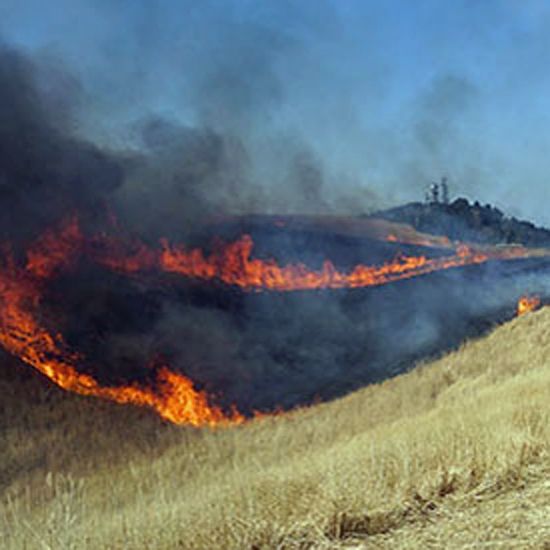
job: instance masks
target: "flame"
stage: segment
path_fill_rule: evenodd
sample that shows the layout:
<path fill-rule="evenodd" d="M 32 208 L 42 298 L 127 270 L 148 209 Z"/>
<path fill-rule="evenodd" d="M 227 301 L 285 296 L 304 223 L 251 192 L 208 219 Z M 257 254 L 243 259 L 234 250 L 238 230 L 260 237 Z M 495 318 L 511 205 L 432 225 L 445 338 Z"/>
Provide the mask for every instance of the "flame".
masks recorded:
<path fill-rule="evenodd" d="M 220 245 L 207 256 L 200 248 L 190 249 L 182 245 L 171 244 L 165 239 L 160 241 L 160 248 L 152 248 L 139 241 L 127 242 L 102 235 L 86 241 L 79 229 L 77 219 L 73 218 L 62 226 L 58 233 L 48 232 L 31 247 L 27 254 L 27 272 L 39 278 L 49 278 L 58 270 L 70 266 L 80 254 L 84 253 L 103 266 L 113 270 L 129 274 L 155 270 L 203 280 L 218 280 L 226 284 L 238 286 L 246 290 L 263 290 L 288 291 L 322 289 L 355 288 L 380 285 L 441 270 L 479 264 L 492 260 L 511 260 L 544 255 L 548 255 L 548 251 L 532 250 L 519 246 L 488 247 L 484 249 L 476 249 L 464 244 L 458 244 L 454 254 L 435 258 L 399 255 L 393 260 L 385 264 L 372 266 L 360 264 L 348 272 L 339 271 L 330 260 L 325 260 L 320 270 L 314 270 L 301 263 L 280 266 L 274 259 L 252 259 L 254 243 L 250 235 L 244 235 L 234 242 Z"/>
<path fill-rule="evenodd" d="M 531 254 L 527 249 L 518 246 L 479 250 L 474 250 L 464 245 L 459 246 L 454 255 L 432 258 L 424 256 L 398 256 L 392 261 L 378 266 L 358 265 L 347 273 L 339 271 L 330 260 L 326 260 L 320 270 L 313 270 L 300 263 L 281 266 L 273 259 L 252 259 L 253 241 L 249 235 L 244 235 L 238 240 L 219 248 L 207 256 L 199 249 L 188 249 L 180 245 L 171 245 L 166 241 L 162 241 L 162 249 L 155 259 L 151 251 L 143 248 L 129 257 L 119 256 L 114 260 L 112 256 L 106 259 L 99 258 L 99 262 L 104 262 L 112 268 L 134 273 L 144 267 L 151 268 L 154 264 L 162 271 L 176 273 L 186 277 L 201 279 L 217 279 L 226 284 L 238 286 L 246 290 L 263 290 L 286 291 L 322 289 L 356 288 L 381 285 L 441 270 L 478 264 L 491 260 L 506 260 L 526 258 Z"/>
<path fill-rule="evenodd" d="M 454 254 L 437 258 L 400 256 L 385 264 L 376 266 L 358 265 L 349 272 L 341 272 L 327 259 L 320 270 L 314 270 L 301 263 L 281 266 L 273 259 L 263 260 L 252 257 L 254 242 L 248 234 L 232 243 L 217 246 L 208 256 L 200 249 L 192 249 L 162 241 L 157 249 L 138 241 L 129 242 L 102 235 L 86 238 L 80 229 L 76 216 L 66 222 L 56 231 L 47 231 L 27 250 L 25 263 L 19 266 L 7 245 L 0 246 L 0 344 L 9 352 L 45 375 L 62 388 L 80 394 L 148 407 L 170 422 L 198 426 L 212 426 L 242 423 L 246 419 L 235 409 L 228 413 L 211 403 L 207 393 L 195 389 L 191 380 L 164 365 L 156 369 L 156 380 L 149 386 L 134 383 L 113 387 L 102 386 L 93 376 L 78 371 L 85 358 L 68 347 L 61 334 L 50 331 L 42 315 L 41 300 L 44 284 L 63 270 L 70 269 L 82 256 L 107 268 L 128 274 L 136 274 L 149 271 L 161 271 L 201 280 L 216 280 L 248 290 L 265 290 L 286 291 L 316 289 L 354 288 L 380 285 L 445 269 L 484 263 L 490 260 L 505 260 L 547 255 L 547 251 L 529 250 L 519 246 L 495 247 L 477 250 L 460 244 Z M 538 306 L 538 299 L 524 297 L 517 306 L 519 314 Z"/>
<path fill-rule="evenodd" d="M 532 296 L 524 295 L 518 300 L 517 309 L 517 315 L 520 316 L 529 312 L 534 311 L 540 307 L 541 303 L 540 297 L 536 296 Z"/>

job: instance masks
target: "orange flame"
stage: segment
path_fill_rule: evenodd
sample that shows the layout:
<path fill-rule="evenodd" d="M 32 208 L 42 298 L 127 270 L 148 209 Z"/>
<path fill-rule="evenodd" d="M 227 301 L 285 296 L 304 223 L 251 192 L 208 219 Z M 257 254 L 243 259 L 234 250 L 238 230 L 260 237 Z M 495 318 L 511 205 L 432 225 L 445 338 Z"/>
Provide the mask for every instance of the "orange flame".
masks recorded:
<path fill-rule="evenodd" d="M 398 256 L 392 261 L 382 265 L 374 266 L 359 264 L 347 273 L 339 271 L 329 259 L 325 261 L 320 270 L 314 270 L 301 263 L 280 266 L 274 259 L 255 259 L 251 257 L 254 244 L 250 235 L 244 235 L 235 242 L 220 246 L 207 256 L 201 249 L 188 249 L 182 245 L 172 245 L 166 240 L 161 240 L 161 249 L 154 249 L 138 241 L 129 244 L 103 235 L 86 242 L 75 218 L 63 225 L 60 233 L 48 232 L 28 251 L 27 272 L 39 278 L 49 278 L 57 270 L 71 265 L 77 255 L 85 252 L 96 261 L 107 268 L 126 273 L 136 273 L 155 270 L 179 274 L 185 277 L 207 280 L 216 279 L 228 285 L 235 285 L 247 290 L 267 290 L 284 291 L 349 288 L 376 286 L 441 270 L 478 264 L 491 260 L 509 260 L 526 258 L 542 253 L 519 246 L 495 247 L 477 250 L 463 244 L 457 246 L 455 254 L 436 258 L 428 258 L 424 256 Z"/>
<path fill-rule="evenodd" d="M 534 311 L 539 308 L 541 304 L 541 299 L 537 296 L 532 296 L 524 295 L 518 300 L 517 309 L 517 315 L 520 316 L 529 312 Z"/>
<path fill-rule="evenodd" d="M 321 289 L 355 288 L 381 285 L 441 270 L 484 263 L 489 260 L 507 260 L 525 258 L 530 254 L 528 250 L 518 246 L 489 249 L 484 251 L 474 250 L 464 245 L 458 247 L 455 255 L 434 258 L 406 256 L 399 256 L 391 262 L 377 266 L 358 265 L 347 273 L 340 271 L 327 259 L 320 270 L 313 270 L 301 263 L 279 266 L 275 260 L 252 259 L 253 241 L 249 235 L 244 235 L 240 239 L 217 250 L 206 256 L 201 249 L 188 249 L 180 245 L 171 245 L 166 241 L 162 241 L 162 250 L 156 255 L 150 250 L 142 247 L 135 253 L 127 257 L 120 255 L 97 258 L 100 262 L 114 269 L 131 272 L 154 266 L 162 271 L 176 273 L 186 277 L 201 279 L 217 279 L 228 285 L 235 285 L 247 290 L 263 290 L 286 291 Z"/>

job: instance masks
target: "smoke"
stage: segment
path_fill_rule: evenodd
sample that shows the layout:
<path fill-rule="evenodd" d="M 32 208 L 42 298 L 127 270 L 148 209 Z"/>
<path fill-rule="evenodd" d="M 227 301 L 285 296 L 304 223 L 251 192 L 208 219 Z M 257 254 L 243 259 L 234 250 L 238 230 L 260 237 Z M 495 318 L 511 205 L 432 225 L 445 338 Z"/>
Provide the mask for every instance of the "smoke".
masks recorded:
<path fill-rule="evenodd" d="M 323 1 L 314 3 L 278 2 L 180 2 L 176 3 L 57 1 L 55 10 L 31 21 L 28 15 L 42 8 L 37 0 L 22 4 L 8 0 L 0 8 L 4 38 L 43 65 L 44 58 L 66 67 L 65 76 L 50 79 L 58 94 L 55 117 L 68 110 L 74 131 L 102 147 L 144 151 L 140 128 L 152 119 L 200 133 L 211 132 L 247 159 L 244 166 L 238 158 L 240 186 L 236 197 L 230 189 L 213 203 L 234 211 L 359 213 L 421 197 L 424 185 L 445 173 L 449 176 L 453 193 L 496 204 L 502 209 L 542 224 L 550 221 L 543 207 L 547 171 L 545 126 L 547 87 L 546 65 L 549 12 L 535 1 L 515 5 L 489 1 L 475 6 L 465 1 L 449 6 L 430 0 L 411 4 L 395 1 L 383 6 L 372 3 Z M 311 168 L 306 178 L 301 168 L 304 157 Z M 66 91 L 76 87 L 78 94 Z"/>
<path fill-rule="evenodd" d="M 71 79 L 61 80 L 65 85 L 60 89 L 57 72 L 51 72 L 46 65 L 38 67 L 30 60 L 5 46 L 0 52 L 0 232 L 4 241 L 8 237 L 13 240 L 34 238 L 39 231 L 57 222 L 71 210 L 78 210 L 93 217 L 100 212 L 102 199 L 114 191 L 123 181 L 122 171 L 117 159 L 104 152 L 95 145 L 72 136 L 69 132 L 71 117 L 71 106 L 78 96 L 78 87 Z"/>
<path fill-rule="evenodd" d="M 72 113 L 80 134 L 122 149 L 141 145 L 140 120 L 158 117 L 187 128 L 212 131 L 225 139 L 238 140 L 248 155 L 245 199 L 230 208 L 288 211 L 333 211 L 354 213 L 421 197 L 423 185 L 446 172 L 456 193 L 465 194 L 542 223 L 549 221 L 540 205 L 545 188 L 544 90 L 547 85 L 544 62 L 548 13 L 529 2 L 514 7 L 491 1 L 475 7 L 466 2 L 450 7 L 428 0 L 412 7 L 398 1 L 386 6 L 355 2 L 342 3 L 246 2 L 187 2 L 155 4 L 139 2 L 57 2 L 59 10 L 30 22 L 27 15 L 41 6 L 36 0 L 21 5 L 10 0 L 0 7 L 5 38 L 36 58 L 61 61 L 81 88 L 81 103 Z M 313 201 L 309 183 L 304 190 L 293 166 L 304 155 L 314 160 L 318 178 Z M 56 79 L 59 88 L 71 87 L 66 78 Z M 528 180 L 530 193 L 520 191 Z"/>

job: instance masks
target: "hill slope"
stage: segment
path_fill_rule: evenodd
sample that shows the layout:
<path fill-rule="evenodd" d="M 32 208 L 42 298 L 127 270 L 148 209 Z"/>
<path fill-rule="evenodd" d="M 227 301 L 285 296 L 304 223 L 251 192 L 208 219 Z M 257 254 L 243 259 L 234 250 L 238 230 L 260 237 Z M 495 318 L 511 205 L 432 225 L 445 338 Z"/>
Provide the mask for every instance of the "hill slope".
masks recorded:
<path fill-rule="evenodd" d="M 526 246 L 537 247 L 550 247 L 550 230 L 542 227 L 537 227 L 533 223 L 507 216 L 497 208 L 490 205 L 483 206 L 476 201 L 471 205 L 467 199 L 459 198 L 449 204 L 437 203 L 410 203 L 374 214 L 375 217 L 384 219 L 390 222 L 408 224 L 418 231 L 444 235 L 453 240 L 458 240 L 488 244 L 511 243 L 520 243 Z"/>
<path fill-rule="evenodd" d="M 465 548 L 483 544 L 491 548 L 542 548 L 550 545 L 550 461 L 550 312 L 548 308 L 512 321 L 479 341 L 467 343 L 459 351 L 379 385 L 370 386 L 338 401 L 226 430 L 210 432 L 165 425 L 148 412 L 67 394 L 20 366 L 3 361 L 0 383 L 0 433 L 4 443 L 0 449 L 0 536 L 3 548 L 330 548 L 347 547 L 384 548 Z"/>

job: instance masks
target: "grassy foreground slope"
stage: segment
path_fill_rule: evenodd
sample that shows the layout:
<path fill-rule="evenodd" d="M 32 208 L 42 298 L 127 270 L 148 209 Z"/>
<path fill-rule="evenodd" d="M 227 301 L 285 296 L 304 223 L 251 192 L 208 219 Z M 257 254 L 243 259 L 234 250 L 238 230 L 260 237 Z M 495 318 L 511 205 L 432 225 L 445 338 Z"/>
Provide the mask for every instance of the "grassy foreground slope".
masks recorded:
<path fill-rule="evenodd" d="M 338 401 L 224 430 L 197 430 L 166 425 L 146 411 L 66 394 L 19 365 L 3 364 L 0 379 L 0 548 L 204 548 L 550 548 L 550 308 L 514 320 L 479 341 L 469 342 L 457 352 L 384 383 L 371 386 Z"/>

